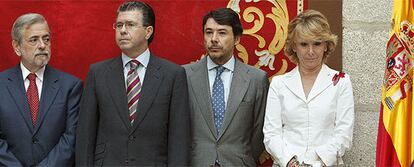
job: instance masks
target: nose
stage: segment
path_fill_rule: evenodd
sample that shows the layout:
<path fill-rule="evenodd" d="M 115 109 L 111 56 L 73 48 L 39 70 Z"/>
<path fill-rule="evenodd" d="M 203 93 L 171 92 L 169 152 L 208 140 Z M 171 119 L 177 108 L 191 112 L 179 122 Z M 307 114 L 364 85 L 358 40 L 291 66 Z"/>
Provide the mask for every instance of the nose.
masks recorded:
<path fill-rule="evenodd" d="M 218 36 L 217 32 L 215 32 L 212 34 L 211 41 L 214 42 L 218 42 Z"/>
<path fill-rule="evenodd" d="M 309 53 L 312 54 L 313 54 L 315 49 L 311 44 L 309 47 Z"/>
<path fill-rule="evenodd" d="M 123 24 L 122 28 L 119 30 L 121 34 L 126 34 L 127 30 L 126 29 L 126 24 Z"/>
<path fill-rule="evenodd" d="M 47 44 L 46 45 L 45 41 L 41 40 L 38 41 L 40 41 L 39 48 L 40 49 L 42 50 L 45 49 L 45 48 Z"/>

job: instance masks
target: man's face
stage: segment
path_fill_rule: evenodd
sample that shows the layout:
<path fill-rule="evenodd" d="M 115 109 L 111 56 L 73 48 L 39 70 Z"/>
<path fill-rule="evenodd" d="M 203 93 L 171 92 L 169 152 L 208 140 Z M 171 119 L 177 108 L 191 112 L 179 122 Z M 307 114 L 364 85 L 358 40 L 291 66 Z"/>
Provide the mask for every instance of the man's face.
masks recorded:
<path fill-rule="evenodd" d="M 133 57 L 137 56 L 148 48 L 148 40 L 151 35 L 153 31 L 153 26 L 143 27 L 143 16 L 141 10 L 134 10 L 132 11 L 119 12 L 116 21 L 115 25 L 116 29 L 116 40 L 117 44 L 122 51 L 129 56 Z"/>
<path fill-rule="evenodd" d="M 50 31 L 47 23 L 36 23 L 29 25 L 24 26 L 21 32 L 23 37 L 19 43 L 13 40 L 13 47 L 15 52 L 21 59 L 22 64 L 31 72 L 35 72 L 47 64 L 50 59 L 51 55 Z"/>
<path fill-rule="evenodd" d="M 233 50 L 235 45 L 239 43 L 240 37 L 235 37 L 232 30 L 232 27 L 227 25 L 221 25 L 216 22 L 213 18 L 209 18 L 206 22 L 205 26 L 204 27 L 204 45 L 207 53 L 214 62 L 219 65 L 225 64 L 231 57 L 233 54 Z"/>

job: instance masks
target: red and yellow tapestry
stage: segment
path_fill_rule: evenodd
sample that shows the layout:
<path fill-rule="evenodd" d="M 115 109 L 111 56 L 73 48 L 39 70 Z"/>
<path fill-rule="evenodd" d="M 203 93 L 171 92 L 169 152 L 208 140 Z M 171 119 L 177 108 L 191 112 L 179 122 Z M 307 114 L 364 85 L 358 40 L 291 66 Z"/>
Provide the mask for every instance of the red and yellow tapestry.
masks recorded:
<path fill-rule="evenodd" d="M 244 33 L 240 44 L 236 48 L 236 55 L 246 63 L 253 65 L 268 72 L 270 77 L 276 74 L 282 74 L 295 67 L 284 55 L 282 51 L 287 33 L 287 27 L 289 20 L 293 18 L 301 11 L 307 8 L 307 0 L 215 0 L 211 1 L 185 0 L 146 0 L 154 9 L 156 16 L 156 27 L 154 40 L 150 47 L 151 51 L 155 54 L 180 64 L 185 64 L 198 59 L 204 54 L 202 30 L 202 18 L 210 10 L 223 7 L 231 8 L 239 13 L 244 29 Z M 115 21 L 117 7 L 123 2 L 122 0 L 112 1 L 61 0 L 51 1 L 24 1 L 2 0 L 0 4 L 0 53 L 2 60 L 0 64 L 0 71 L 18 64 L 19 59 L 13 52 L 10 33 L 14 20 L 23 13 L 34 12 L 44 15 L 48 22 L 52 32 L 52 56 L 50 65 L 85 79 L 89 65 L 98 61 L 119 55 L 120 51 L 115 42 L 115 35 L 112 25 Z"/>
<path fill-rule="evenodd" d="M 412 105 L 413 103 L 413 64 L 412 64 L 414 53 L 414 0 L 394 0 L 394 4 L 392 18 L 393 23 L 389 41 L 387 47 L 385 76 L 382 86 L 382 100 L 380 118 L 378 131 L 376 163 L 377 166 L 400 166 L 405 167 L 414 166 L 414 126 L 413 121 L 414 117 Z"/>

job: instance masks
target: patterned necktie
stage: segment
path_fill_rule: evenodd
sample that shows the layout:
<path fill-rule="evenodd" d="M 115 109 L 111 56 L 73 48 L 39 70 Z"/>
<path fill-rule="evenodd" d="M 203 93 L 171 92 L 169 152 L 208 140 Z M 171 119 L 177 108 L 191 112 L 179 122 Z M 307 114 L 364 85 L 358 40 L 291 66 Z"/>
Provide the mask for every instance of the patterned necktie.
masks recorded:
<path fill-rule="evenodd" d="M 216 67 L 216 75 L 213 86 L 212 100 L 212 104 L 214 116 L 215 124 L 217 132 L 217 134 L 220 134 L 220 130 L 223 122 L 225 111 L 224 91 L 224 86 L 223 82 L 221 78 L 221 75 L 225 69 L 225 68 L 221 66 L 217 66 L 219 67 Z"/>
<path fill-rule="evenodd" d="M 27 91 L 27 96 L 28 102 L 30 109 L 32 121 L 33 126 L 35 126 L 37 118 L 37 115 L 39 107 L 39 100 L 38 89 L 36 83 L 36 74 L 30 73 L 27 78 L 28 78 L 30 82 Z"/>
<path fill-rule="evenodd" d="M 127 94 L 129 113 L 129 120 L 132 125 L 136 117 L 137 104 L 141 95 L 141 90 L 142 86 L 138 75 L 137 69 L 140 63 L 136 60 L 132 60 L 129 62 L 130 68 L 129 72 L 128 70 L 127 81 Z"/>

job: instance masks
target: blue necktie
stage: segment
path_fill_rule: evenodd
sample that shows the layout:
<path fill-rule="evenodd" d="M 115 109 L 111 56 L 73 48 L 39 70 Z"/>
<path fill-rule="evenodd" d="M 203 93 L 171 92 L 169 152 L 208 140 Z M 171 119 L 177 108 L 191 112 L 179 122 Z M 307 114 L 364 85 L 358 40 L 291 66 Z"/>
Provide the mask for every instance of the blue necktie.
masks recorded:
<path fill-rule="evenodd" d="M 217 129 L 217 134 L 220 134 L 220 130 L 223 122 L 225 111 L 224 91 L 224 86 L 223 82 L 221 78 L 221 75 L 225 69 L 225 68 L 221 66 L 217 66 L 216 69 L 216 75 L 213 86 L 212 99 L 212 104 L 214 116 L 216 131 Z"/>

